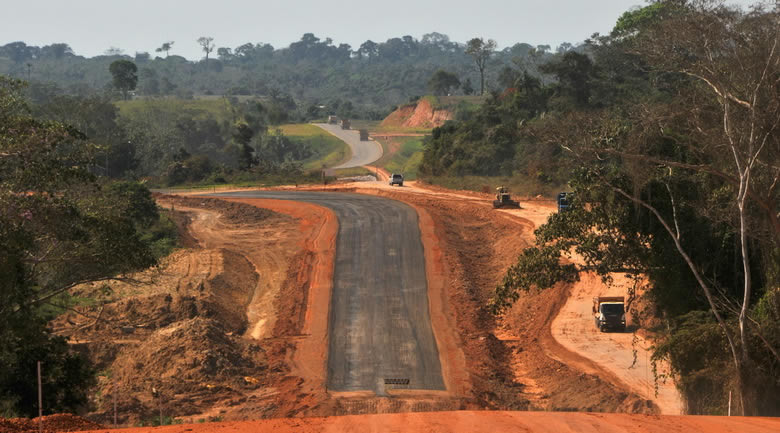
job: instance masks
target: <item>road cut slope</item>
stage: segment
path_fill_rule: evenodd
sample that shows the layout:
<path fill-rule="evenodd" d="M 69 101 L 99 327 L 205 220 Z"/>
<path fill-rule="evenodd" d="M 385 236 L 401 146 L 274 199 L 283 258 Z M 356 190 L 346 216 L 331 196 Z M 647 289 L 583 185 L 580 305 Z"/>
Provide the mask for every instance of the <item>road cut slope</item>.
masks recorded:
<path fill-rule="evenodd" d="M 323 124 L 315 124 L 348 144 L 352 152 L 350 160 L 332 168 L 337 169 L 359 167 L 364 165 L 368 165 L 381 158 L 383 153 L 381 145 L 375 141 L 371 140 L 367 141 L 361 141 L 359 135 L 359 131 L 353 130 L 343 130 L 339 125 Z"/>
<path fill-rule="evenodd" d="M 221 196 L 305 201 L 332 209 L 339 220 L 334 276 L 329 318 L 328 391 L 352 391 L 369 390 L 384 396 L 386 389 L 386 379 L 408 380 L 408 387 L 412 389 L 445 390 L 439 356 L 430 321 L 424 257 L 416 211 L 407 205 L 390 199 L 355 194 L 339 193 L 268 191 L 247 191 L 217 194 Z"/>

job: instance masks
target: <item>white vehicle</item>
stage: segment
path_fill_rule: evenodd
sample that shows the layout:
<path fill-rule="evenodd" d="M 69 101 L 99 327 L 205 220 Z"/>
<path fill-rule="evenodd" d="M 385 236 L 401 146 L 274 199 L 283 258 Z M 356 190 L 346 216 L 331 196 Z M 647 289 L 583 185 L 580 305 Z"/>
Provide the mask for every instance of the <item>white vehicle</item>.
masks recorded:
<path fill-rule="evenodd" d="M 389 179 L 389 185 L 393 186 L 394 185 L 403 186 L 403 175 L 401 174 L 394 174 L 396 173 L 392 174 L 391 175 Z"/>

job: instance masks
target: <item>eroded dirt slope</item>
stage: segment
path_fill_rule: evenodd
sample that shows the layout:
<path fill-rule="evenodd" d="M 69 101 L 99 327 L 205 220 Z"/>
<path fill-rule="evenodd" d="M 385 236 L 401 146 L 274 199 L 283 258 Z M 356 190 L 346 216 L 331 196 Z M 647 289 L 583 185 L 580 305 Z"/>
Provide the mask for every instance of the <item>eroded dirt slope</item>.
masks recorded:
<path fill-rule="evenodd" d="M 164 260 L 161 267 L 133 276 L 136 281 L 112 284 L 110 293 L 102 306 L 80 306 L 52 323 L 57 333 L 71 337 L 72 342 L 89 356 L 103 373 L 93 402 L 95 409 L 91 417 L 108 423 L 111 416 L 115 385 L 121 424 L 132 423 L 158 416 L 161 404 L 164 415 L 194 419 L 216 417 L 231 418 L 273 416 L 279 407 L 278 400 L 290 398 L 281 392 L 289 370 L 289 339 L 297 335 L 305 304 L 305 283 L 298 276 L 306 274 L 311 254 L 304 247 L 312 232 L 301 220 L 254 206 L 205 198 L 158 197 L 158 203 L 177 211 L 177 221 L 187 226 L 185 239 L 192 248 L 180 250 Z M 100 298 L 101 287 L 80 287 L 75 294 L 82 297 Z"/>

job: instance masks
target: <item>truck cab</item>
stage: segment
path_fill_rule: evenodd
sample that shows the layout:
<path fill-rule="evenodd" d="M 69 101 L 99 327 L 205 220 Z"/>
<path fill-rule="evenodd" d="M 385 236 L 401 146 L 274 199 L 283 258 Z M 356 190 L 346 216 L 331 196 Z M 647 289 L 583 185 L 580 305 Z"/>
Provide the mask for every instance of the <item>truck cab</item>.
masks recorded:
<path fill-rule="evenodd" d="M 602 332 L 610 330 L 625 331 L 626 327 L 626 322 L 624 297 L 595 297 L 593 300 L 593 309 L 595 324 L 598 329 Z"/>
<path fill-rule="evenodd" d="M 566 192 L 560 192 L 557 196 L 557 204 L 559 213 L 564 212 L 570 209 L 570 201 L 572 193 Z"/>

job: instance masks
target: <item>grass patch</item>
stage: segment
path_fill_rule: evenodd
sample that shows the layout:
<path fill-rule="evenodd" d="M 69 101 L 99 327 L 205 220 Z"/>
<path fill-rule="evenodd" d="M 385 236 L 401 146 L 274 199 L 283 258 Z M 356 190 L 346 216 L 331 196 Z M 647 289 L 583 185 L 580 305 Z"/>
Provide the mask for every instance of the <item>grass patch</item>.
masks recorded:
<path fill-rule="evenodd" d="M 315 154 L 301 162 L 303 165 L 304 170 L 312 170 L 335 166 L 348 160 L 351 155 L 351 151 L 346 143 L 322 129 L 312 124 L 287 124 L 279 127 L 283 134 L 294 141 L 305 143 Z"/>
<path fill-rule="evenodd" d="M 387 134 L 396 133 L 419 134 L 431 134 L 432 128 L 405 127 L 401 126 L 390 126 L 378 124 L 374 129 L 368 130 L 375 135 L 380 135 L 383 133 L 389 133 Z"/>
<path fill-rule="evenodd" d="M 357 119 L 357 120 L 350 120 L 351 129 L 358 130 L 362 129 L 366 129 L 372 131 L 376 130 L 380 126 L 381 121 L 371 120 L 362 120 Z"/>
<path fill-rule="evenodd" d="M 401 137 L 397 139 L 401 142 L 401 147 L 396 153 L 392 154 L 384 164 L 380 165 L 392 173 L 402 173 L 407 180 L 415 180 L 417 177 L 418 170 L 423 157 L 423 137 Z"/>
<path fill-rule="evenodd" d="M 232 105 L 226 98 L 212 99 L 190 99 L 168 98 L 156 98 L 152 99 L 138 99 L 116 102 L 121 117 L 137 119 L 152 115 L 157 116 L 166 115 L 176 117 L 186 115 L 199 120 L 213 118 L 218 122 L 234 120 L 234 113 Z"/>

